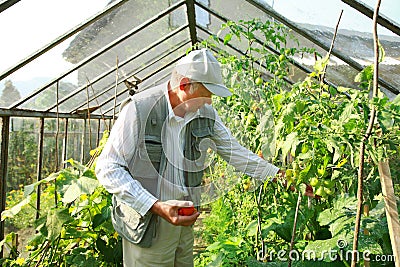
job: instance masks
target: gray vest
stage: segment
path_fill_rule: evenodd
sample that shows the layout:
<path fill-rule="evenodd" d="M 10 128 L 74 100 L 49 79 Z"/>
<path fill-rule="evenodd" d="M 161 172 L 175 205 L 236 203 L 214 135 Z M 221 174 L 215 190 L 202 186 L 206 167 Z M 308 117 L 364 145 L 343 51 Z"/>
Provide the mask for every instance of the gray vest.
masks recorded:
<path fill-rule="evenodd" d="M 162 144 L 162 129 L 168 115 L 168 103 L 164 92 L 166 84 L 162 84 L 153 88 L 146 90 L 131 97 L 131 104 L 136 105 L 138 120 L 139 137 L 136 150 L 133 164 L 129 165 L 134 167 L 130 171 L 134 179 L 138 180 L 142 185 L 146 189 L 155 196 L 159 198 L 158 177 L 164 175 L 167 161 L 163 148 L 166 144 Z M 188 187 L 195 187 L 201 185 L 207 146 L 200 145 L 203 138 L 209 138 L 214 135 L 214 121 L 215 115 L 213 109 L 202 108 L 199 116 L 190 121 L 186 126 L 186 131 L 183 154 L 185 158 L 184 166 L 185 170 L 184 172 L 185 184 Z"/>

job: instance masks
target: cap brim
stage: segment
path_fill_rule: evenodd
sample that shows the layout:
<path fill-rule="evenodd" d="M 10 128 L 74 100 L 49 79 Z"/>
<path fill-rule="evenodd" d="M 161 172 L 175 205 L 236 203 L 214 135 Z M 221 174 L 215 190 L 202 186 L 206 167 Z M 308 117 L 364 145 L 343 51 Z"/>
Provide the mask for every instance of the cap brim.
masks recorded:
<path fill-rule="evenodd" d="M 218 96 L 223 97 L 227 97 L 232 95 L 232 94 L 228 88 L 222 85 L 216 84 L 207 83 L 203 83 L 203 84 L 207 89 L 208 90 L 212 93 Z"/>

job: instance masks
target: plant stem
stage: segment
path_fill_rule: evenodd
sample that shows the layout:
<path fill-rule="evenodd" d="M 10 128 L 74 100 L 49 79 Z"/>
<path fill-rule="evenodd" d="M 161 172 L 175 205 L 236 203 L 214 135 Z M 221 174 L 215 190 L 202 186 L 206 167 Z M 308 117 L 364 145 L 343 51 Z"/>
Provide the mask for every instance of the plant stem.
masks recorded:
<path fill-rule="evenodd" d="M 257 212 L 258 226 L 258 230 L 260 235 L 262 251 L 262 258 L 266 257 L 265 256 L 265 247 L 264 240 L 262 234 L 262 230 L 261 225 L 262 221 L 261 216 L 261 205 L 260 207 L 262 193 L 263 191 L 263 185 L 261 185 L 257 201 L 257 208 L 258 208 Z"/>
<path fill-rule="evenodd" d="M 356 256 L 357 252 L 361 218 L 363 198 L 363 174 L 364 160 L 365 144 L 368 140 L 371 134 L 375 119 L 376 112 L 375 108 L 372 103 L 370 109 L 370 114 L 368 127 L 360 145 L 360 155 L 358 175 L 357 210 L 355 225 L 354 235 L 353 239 L 352 258 L 351 267 L 356 267 L 357 262 L 357 258 Z M 375 53 L 374 69 L 373 84 L 373 88 L 372 96 L 373 98 L 377 96 L 378 88 L 378 77 L 379 55 L 379 43 L 377 33 L 377 18 L 379 13 L 379 9 L 381 0 L 377 0 L 373 18 L 374 49 Z"/>
<path fill-rule="evenodd" d="M 327 55 L 328 57 L 328 62 L 333 49 L 339 25 L 343 12 L 343 10 L 342 9 L 337 23 L 335 29 L 334 35 L 331 43 L 330 48 Z M 327 69 L 327 63 L 324 67 L 321 78 L 320 83 L 321 87 L 324 82 L 326 69 Z"/>
<path fill-rule="evenodd" d="M 295 213 L 294 221 L 293 225 L 292 236 L 290 244 L 289 256 L 291 255 L 291 251 L 292 251 L 294 246 L 294 242 L 296 231 L 297 220 L 298 218 L 299 208 L 301 201 L 301 193 L 299 190 L 298 196 Z M 289 257 L 288 262 L 288 267 L 291 267 L 292 263 L 291 257 Z"/>

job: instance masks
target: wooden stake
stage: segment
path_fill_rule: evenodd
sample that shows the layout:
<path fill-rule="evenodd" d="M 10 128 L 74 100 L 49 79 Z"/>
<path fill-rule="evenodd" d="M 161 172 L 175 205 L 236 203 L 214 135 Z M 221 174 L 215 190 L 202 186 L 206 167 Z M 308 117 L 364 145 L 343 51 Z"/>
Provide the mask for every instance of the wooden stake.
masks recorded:
<path fill-rule="evenodd" d="M 388 226 L 391 243 L 394 257 L 395 257 L 395 266 L 400 267 L 400 227 L 399 216 L 397 208 L 396 198 L 394 192 L 392 180 L 389 165 L 387 161 L 381 161 L 378 165 L 382 190 L 383 198 L 384 196 L 386 214 Z"/>

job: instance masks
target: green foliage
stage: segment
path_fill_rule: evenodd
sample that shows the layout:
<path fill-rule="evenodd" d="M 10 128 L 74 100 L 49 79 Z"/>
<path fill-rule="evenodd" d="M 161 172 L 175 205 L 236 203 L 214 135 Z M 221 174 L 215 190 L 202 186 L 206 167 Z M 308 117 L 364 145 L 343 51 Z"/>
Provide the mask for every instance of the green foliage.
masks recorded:
<path fill-rule="evenodd" d="M 328 86 L 322 82 L 328 62 L 328 56 L 320 57 L 316 62 L 313 71 L 303 80 L 291 85 L 286 80 L 293 57 L 314 52 L 306 48 L 286 47 L 291 33 L 282 25 L 267 21 L 252 20 L 226 23 L 221 32 L 229 32 L 223 36 L 213 36 L 212 40 L 198 46 L 225 46 L 235 41 L 247 47 L 245 56 L 234 56 L 221 51 L 219 58 L 224 67 L 223 72 L 226 85 L 231 88 L 233 95 L 227 98 L 216 98 L 214 102 L 222 119 L 244 145 L 266 159 L 286 169 L 286 180 L 275 179 L 265 181 L 257 189 L 247 176 L 223 175 L 225 166 L 216 158 L 216 168 L 208 170 L 206 178 L 213 182 L 222 177 L 229 182 L 239 180 L 220 200 L 211 203 L 212 212 L 204 221 L 203 239 L 208 245 L 207 249 L 196 257 L 196 266 L 287 266 L 279 257 L 281 251 L 289 252 L 298 196 L 300 192 L 299 209 L 294 241 L 294 250 L 299 253 L 312 251 L 316 254 L 294 262 L 294 266 L 315 266 L 318 257 L 318 266 L 347 266 L 346 258 L 340 257 L 334 259 L 323 257 L 322 251 L 329 250 L 343 252 L 351 245 L 354 226 L 356 179 L 359 160 L 357 151 L 367 126 L 371 104 L 377 109 L 377 123 L 366 146 L 366 157 L 364 187 L 364 202 L 372 208 L 369 216 L 363 216 L 359 247 L 361 252 L 368 250 L 374 255 L 391 253 L 377 168 L 375 164 L 388 157 L 394 168 L 394 178 L 398 183 L 400 132 L 400 97 L 390 101 L 382 94 L 373 99 L 369 98 L 373 67 L 368 67 L 356 77 L 361 89 Z M 22 259 L 12 245 L 12 233 L 1 243 L 11 249 L 10 257 L 2 259 L 2 266 L 121 266 L 121 240 L 114 231 L 110 219 L 111 196 L 98 184 L 92 169 L 70 160 L 69 167 L 25 188 L 25 201 L 20 195 L 14 194 L 21 202 L 3 213 L 2 218 L 16 218 L 30 202 L 38 185 L 47 185 L 45 192 L 57 192 L 57 205 L 47 211 L 34 225 L 38 231 L 28 245 L 28 259 Z M 98 149 L 90 151 L 92 156 L 98 155 L 104 144 L 103 139 Z"/>
<path fill-rule="evenodd" d="M 11 128 L 9 142 L 9 154 L 7 187 L 13 190 L 18 189 L 21 184 L 32 183 L 36 175 L 37 149 L 37 143 L 34 133 L 34 124 L 29 121 L 30 120 L 24 121 L 19 119 L 13 118 L 10 120 Z"/>
<path fill-rule="evenodd" d="M 210 216 L 204 220 L 205 228 L 202 236 L 211 246 L 196 258 L 201 267 L 209 263 L 229 266 L 232 262 L 232 253 L 238 253 L 234 263 L 240 266 L 279 266 L 279 260 L 275 261 L 279 251 L 288 251 L 292 235 L 293 223 L 298 192 L 304 195 L 301 200 L 295 239 L 295 249 L 300 252 L 310 248 L 320 254 L 324 248 L 338 249 L 339 239 L 351 245 L 354 225 L 355 210 L 351 205 L 357 189 L 356 181 L 359 159 L 358 150 L 367 127 L 371 103 L 377 110 L 379 127 L 375 127 L 366 146 L 364 202 L 374 208 L 369 217 L 362 217 L 363 229 L 369 230 L 369 235 L 360 235 L 360 252 L 368 250 L 376 254 L 390 254 L 390 246 L 387 242 L 387 224 L 376 198 L 381 192 L 377 163 L 382 159 L 391 158 L 393 162 L 399 162 L 400 125 L 400 97 L 391 102 L 382 93 L 375 99 L 369 99 L 369 89 L 372 83 L 373 67 L 368 67 L 356 77 L 361 89 L 334 87 L 324 84 L 321 79 L 328 65 L 328 56 L 321 57 L 316 61 L 313 71 L 303 80 L 291 85 L 285 80 L 292 57 L 313 51 L 309 49 L 285 47 L 290 34 L 279 24 L 252 20 L 226 23 L 220 32 L 229 31 L 219 40 L 217 36 L 202 45 L 222 48 L 218 58 L 222 65 L 226 84 L 234 94 L 227 98 L 217 98 L 213 101 L 222 119 L 244 145 L 265 158 L 286 169 L 286 181 L 267 182 L 262 185 L 258 194 L 244 190 L 243 184 L 226 193 L 219 202 L 213 204 Z M 233 56 L 224 52 L 224 46 L 232 42 L 246 48 L 246 56 Z M 233 243 L 232 237 L 240 241 L 235 249 L 225 245 Z M 315 265 L 315 261 L 301 261 L 300 266 Z M 347 263 L 339 259 L 331 264 L 337 267 Z M 278 265 L 261 263 L 269 255 L 267 261 L 274 261 Z M 279 55 L 272 53 L 270 47 L 277 49 Z M 394 172 L 398 173 L 399 167 L 394 163 Z"/>
<path fill-rule="evenodd" d="M 317 252 L 313 256 L 316 258 L 324 258 L 324 261 L 331 261 L 328 254 L 324 255 L 320 253 L 324 251 L 342 251 L 343 255 L 349 255 L 348 251 L 352 250 L 353 231 L 354 225 L 354 219 L 356 215 L 356 208 L 357 200 L 353 197 L 341 196 L 336 198 L 332 208 L 327 209 L 318 214 L 318 221 L 321 226 L 329 226 L 329 229 L 332 235 L 332 238 L 324 240 L 318 240 L 308 244 L 305 248 L 305 250 Z M 390 245 L 385 238 L 389 235 L 387 225 L 381 223 L 382 218 L 385 216 L 384 203 L 383 198 L 379 196 L 379 201 L 375 208 L 370 211 L 371 215 L 363 218 L 361 223 L 365 232 L 360 233 L 358 249 L 360 253 L 367 251 L 372 255 L 391 254 Z M 349 262 L 351 258 L 343 258 Z"/>
<path fill-rule="evenodd" d="M 98 182 L 92 169 L 88 168 L 73 160 L 67 160 L 71 166 L 51 175 L 45 179 L 25 187 L 25 199 L 17 205 L 2 213 L 2 219 L 12 217 L 19 212 L 20 208 L 28 203 L 30 198 L 38 185 L 47 185 L 46 190 L 53 192 L 57 190 L 58 204 L 37 220 L 35 226 L 38 232 L 29 241 L 27 248 L 28 258 L 22 259 L 17 257 L 18 253 L 10 254 L 9 258 L 4 259 L 2 266 L 15 266 L 18 260 L 20 266 L 122 266 L 122 246 L 121 239 L 114 230 L 111 221 L 111 197 Z M 9 243 L 6 238 L 5 243 Z"/>

